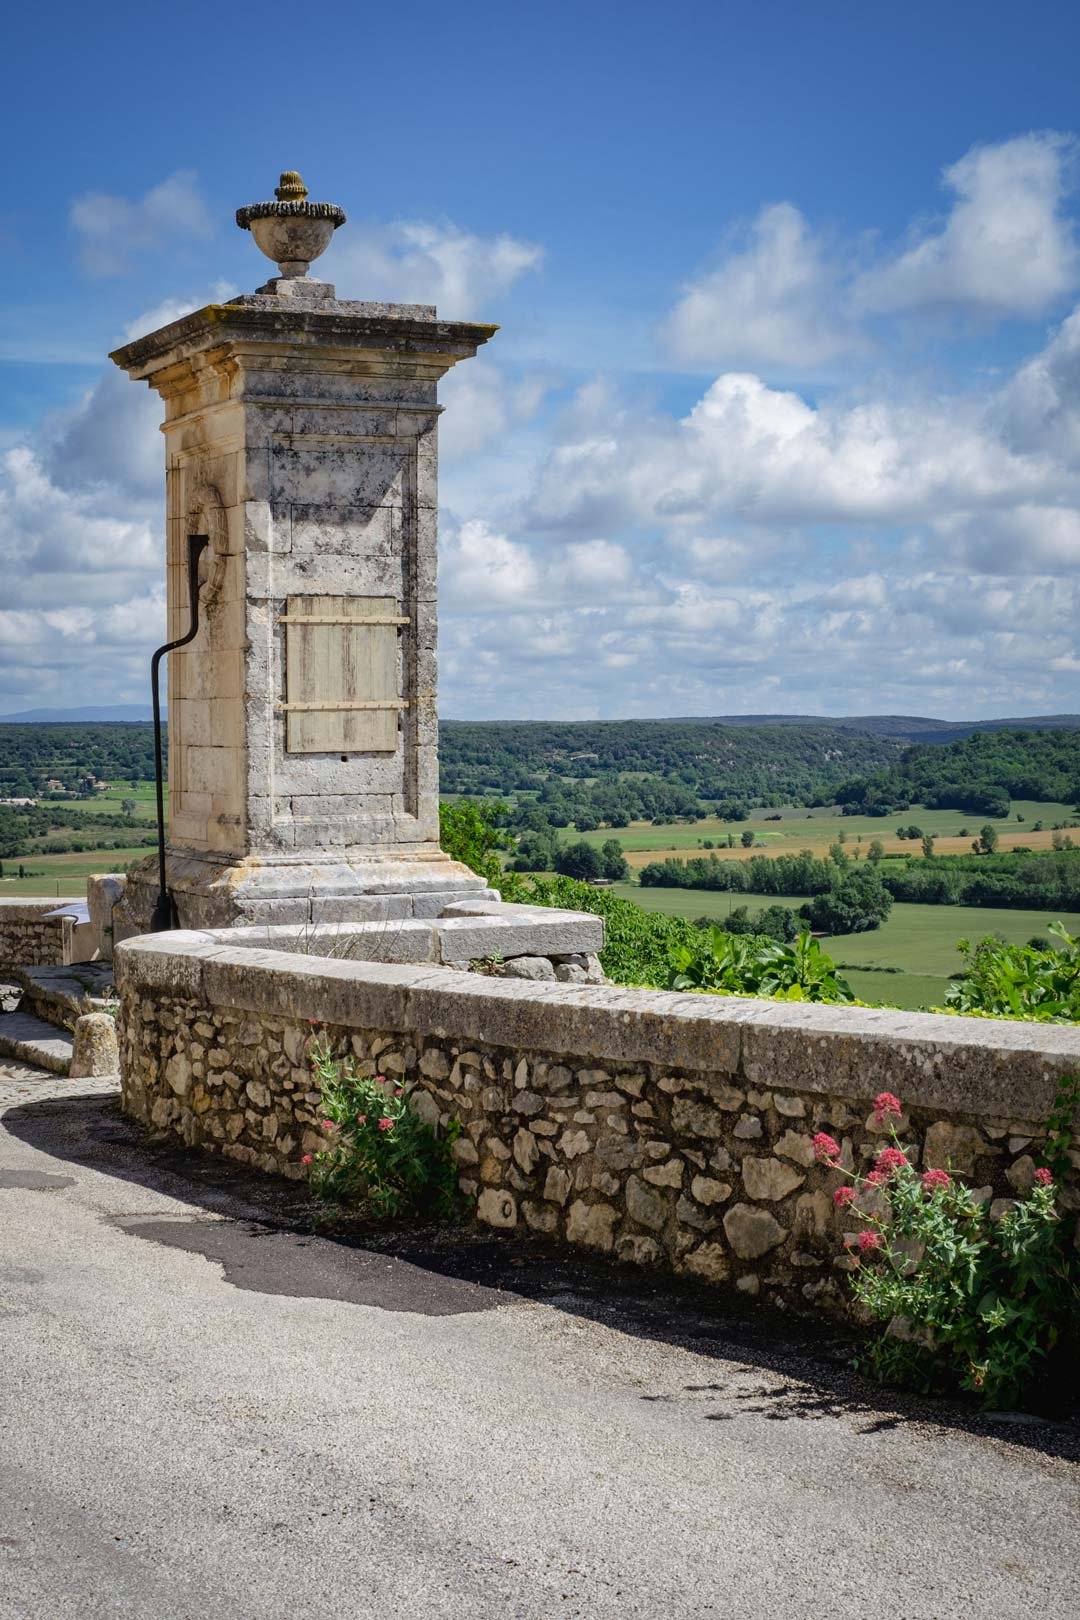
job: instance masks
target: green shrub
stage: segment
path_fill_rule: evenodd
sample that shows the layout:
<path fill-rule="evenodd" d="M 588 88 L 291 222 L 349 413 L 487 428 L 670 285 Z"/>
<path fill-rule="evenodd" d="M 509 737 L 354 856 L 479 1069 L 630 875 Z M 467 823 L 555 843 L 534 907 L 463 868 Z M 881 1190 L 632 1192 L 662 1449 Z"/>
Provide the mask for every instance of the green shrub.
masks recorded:
<path fill-rule="evenodd" d="M 308 1057 L 322 1095 L 323 1127 L 333 1133 L 333 1147 L 304 1159 L 313 1166 L 310 1183 L 325 1200 L 362 1209 L 384 1219 L 416 1214 L 450 1219 L 458 1209 L 457 1173 L 451 1149 L 462 1128 L 456 1119 L 441 1134 L 420 1119 L 409 1104 L 414 1087 L 382 1077 L 359 1076 L 351 1059 L 335 1059 L 328 1040 L 320 1035 L 312 1044 Z"/>
<path fill-rule="evenodd" d="M 792 945 L 755 935 L 732 935 L 717 927 L 706 931 L 698 931 L 692 946 L 676 946 L 671 953 L 666 977 L 656 982 L 663 988 L 768 996 L 781 999 L 823 1002 L 848 1002 L 855 999 L 848 983 L 838 975 L 835 963 L 806 932 Z"/>
<path fill-rule="evenodd" d="M 876 1377 L 925 1389 L 958 1387 L 978 1395 L 988 1407 L 1010 1407 L 1026 1397 L 1062 1337 L 1071 1338 L 1080 1323 L 1080 1261 L 1058 1209 L 1059 1191 L 1049 1164 L 1037 1169 L 1031 1193 L 994 1218 L 989 1207 L 943 1169 L 916 1172 L 892 1124 L 890 1145 L 880 1153 L 872 1170 L 836 1188 L 833 1202 L 867 1224 L 849 1239 L 854 1299 L 883 1330 L 864 1362 Z M 900 1100 L 885 1092 L 874 1103 L 879 1124 L 901 1118 Z M 822 1132 L 813 1141 L 819 1160 L 838 1170 L 839 1146 Z M 1070 1118 L 1079 1094 L 1075 1078 L 1064 1085 L 1059 1101 Z"/>
<path fill-rule="evenodd" d="M 1057 922 L 1048 929 L 1062 943 L 1058 946 L 1010 945 L 990 936 L 973 945 L 965 939 L 958 943 L 965 960 L 965 976 L 951 984 L 946 994 L 946 1006 L 953 1011 L 1065 1023 L 1080 1021 L 1080 939 L 1072 936 Z"/>

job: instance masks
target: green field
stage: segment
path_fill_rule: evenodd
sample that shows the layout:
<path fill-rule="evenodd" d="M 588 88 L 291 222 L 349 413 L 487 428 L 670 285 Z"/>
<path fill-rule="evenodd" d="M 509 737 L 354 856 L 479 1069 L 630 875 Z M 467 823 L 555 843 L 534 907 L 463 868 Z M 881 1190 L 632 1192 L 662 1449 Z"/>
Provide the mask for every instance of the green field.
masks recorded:
<path fill-rule="evenodd" d="M 0 877 L 0 898 L 35 897 L 85 898 L 87 877 L 95 873 L 125 871 L 132 861 L 146 858 L 154 852 L 151 847 L 142 846 L 83 853 L 71 853 L 60 855 L 33 855 L 4 861 L 5 873 L 16 874 L 20 864 L 33 875 L 20 879 L 15 875 Z"/>
<path fill-rule="evenodd" d="M 842 836 L 850 852 L 877 839 L 896 852 L 920 853 L 919 844 L 896 840 L 897 826 L 914 824 L 939 839 L 947 840 L 938 853 L 964 852 L 988 817 L 949 810 L 928 810 L 915 805 L 909 810 L 887 818 L 840 815 L 833 806 L 810 810 L 789 807 L 782 810 L 754 809 L 748 821 L 724 823 L 714 819 L 656 825 L 638 823 L 622 829 L 604 828 L 581 835 L 568 828 L 559 834 L 564 841 L 575 841 L 579 836 L 597 846 L 614 837 L 635 866 L 634 854 L 653 856 L 663 852 L 702 854 L 705 839 L 725 841 L 730 833 L 738 846 L 743 832 L 749 829 L 755 833 L 754 853 L 776 854 L 794 852 L 809 847 L 821 852 Z M 1050 846 L 1052 829 L 1056 823 L 1074 823 L 1078 818 L 1074 807 L 1061 802 L 1014 801 L 1009 816 L 994 821 L 1004 848 L 1019 841 L 1037 848 Z M 1035 834 L 1032 827 L 1041 820 L 1044 830 Z M 765 819 L 779 814 L 779 822 Z"/>
<path fill-rule="evenodd" d="M 61 811 L 68 806 L 82 813 L 120 815 L 125 801 L 132 801 L 136 804 L 135 821 L 139 823 L 152 823 L 156 820 L 155 787 L 154 782 L 139 782 L 136 788 L 132 789 L 129 783 L 111 784 L 109 791 L 96 794 L 91 799 L 41 799 L 42 804 Z"/>
<path fill-rule="evenodd" d="M 861 1000 L 911 1008 L 942 1004 L 949 977 L 960 970 L 962 963 L 955 946 L 960 938 L 977 939 L 988 934 L 998 934 L 1011 943 L 1023 943 L 1036 934 L 1045 935 L 1049 922 L 1060 921 L 1071 933 L 1080 934 L 1080 915 L 997 908 L 896 904 L 882 928 L 866 933 L 824 938 L 823 946 L 845 969 L 845 975 Z M 691 919 L 708 916 L 721 920 L 735 907 L 746 904 L 753 910 L 775 903 L 796 909 L 803 903 L 800 899 L 709 891 L 650 889 L 627 883 L 615 885 L 612 891 L 648 909 Z M 864 971 L 875 968 L 897 968 L 899 972 Z"/>

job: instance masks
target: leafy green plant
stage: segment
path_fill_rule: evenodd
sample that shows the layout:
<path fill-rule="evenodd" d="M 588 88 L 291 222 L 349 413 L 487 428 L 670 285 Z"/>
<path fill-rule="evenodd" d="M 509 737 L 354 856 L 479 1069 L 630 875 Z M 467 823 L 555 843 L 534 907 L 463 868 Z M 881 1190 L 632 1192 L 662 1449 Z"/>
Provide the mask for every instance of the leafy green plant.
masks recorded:
<path fill-rule="evenodd" d="M 303 1160 L 312 1165 L 311 1182 L 316 1192 L 329 1202 L 356 1206 L 384 1219 L 414 1214 L 449 1219 L 458 1211 L 457 1173 L 451 1149 L 462 1128 L 459 1120 L 452 1120 L 441 1134 L 419 1118 L 411 1105 L 413 1086 L 380 1076 L 359 1076 L 351 1059 L 337 1059 L 326 1036 L 318 1035 L 309 1048 L 309 1060 L 322 1095 L 323 1129 L 332 1135 L 333 1146 Z"/>
<path fill-rule="evenodd" d="M 855 1269 L 852 1276 L 853 1298 L 884 1329 L 863 1362 L 878 1379 L 929 1388 L 958 1387 L 976 1394 L 988 1407 L 1007 1407 L 1023 1399 L 1063 1335 L 1072 1333 L 1080 1322 L 1080 1265 L 1058 1211 L 1059 1188 L 1047 1166 L 1036 1171 L 1032 1191 L 996 1217 L 961 1183 L 941 1168 L 917 1173 L 895 1129 L 902 1112 L 899 1099 L 883 1092 L 874 1103 L 878 1123 L 889 1122 L 891 1143 L 880 1152 L 872 1170 L 842 1183 L 832 1195 L 837 1209 L 849 1209 L 867 1225 L 847 1239 Z M 839 1145 L 823 1132 L 813 1139 L 818 1160 L 839 1171 Z"/>
<path fill-rule="evenodd" d="M 514 871 L 504 871 L 501 855 L 513 850 L 513 842 L 503 829 L 504 807 L 496 801 L 461 800 L 456 802 L 440 802 L 440 846 L 452 859 L 462 862 L 494 888 L 498 888 L 505 899 L 521 898 L 522 881 Z"/>
<path fill-rule="evenodd" d="M 965 939 L 958 943 L 965 960 L 965 975 L 951 985 L 946 995 L 946 1005 L 950 1010 L 1051 1022 L 1080 1022 L 1080 939 L 1069 935 L 1061 924 L 1053 923 L 1049 930 L 1062 944 L 1042 949 L 1029 945 L 1009 945 L 989 936 L 973 946 Z"/>
<path fill-rule="evenodd" d="M 675 946 L 670 955 L 667 977 L 661 986 L 677 990 L 697 990 L 769 996 L 782 999 L 822 1002 L 848 1002 L 855 999 L 849 984 L 838 974 L 835 963 L 809 934 L 804 931 L 792 945 L 760 936 L 731 934 L 717 927 L 701 932 L 692 946 Z"/>

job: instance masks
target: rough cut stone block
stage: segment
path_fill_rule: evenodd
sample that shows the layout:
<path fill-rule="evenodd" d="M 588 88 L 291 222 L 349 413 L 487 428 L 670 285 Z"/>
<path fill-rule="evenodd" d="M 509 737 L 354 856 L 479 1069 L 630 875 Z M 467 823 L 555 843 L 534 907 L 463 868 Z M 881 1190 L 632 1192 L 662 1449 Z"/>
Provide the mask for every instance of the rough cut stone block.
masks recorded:
<path fill-rule="evenodd" d="M 752 1200 L 778 1201 L 805 1183 L 805 1177 L 789 1165 L 782 1164 L 776 1159 L 748 1155 L 743 1157 L 740 1168 L 746 1193 Z"/>
<path fill-rule="evenodd" d="M 724 1231 L 733 1252 L 740 1259 L 756 1259 L 781 1243 L 787 1235 L 785 1229 L 768 1211 L 738 1203 L 727 1212 L 723 1220 Z"/>
<path fill-rule="evenodd" d="M 108 1013 L 86 1013 L 77 1019 L 75 1025 L 69 1074 L 71 1078 L 79 1078 L 115 1074 L 119 1072 L 119 1058 L 115 1020 Z"/>

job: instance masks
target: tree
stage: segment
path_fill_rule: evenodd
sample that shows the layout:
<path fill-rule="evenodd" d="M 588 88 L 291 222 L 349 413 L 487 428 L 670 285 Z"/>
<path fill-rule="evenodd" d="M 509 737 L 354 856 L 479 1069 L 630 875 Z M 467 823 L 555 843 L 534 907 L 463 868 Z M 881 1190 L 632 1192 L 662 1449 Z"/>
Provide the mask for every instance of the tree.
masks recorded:
<path fill-rule="evenodd" d="M 926 833 L 922 834 L 922 844 L 923 856 L 926 858 L 932 858 L 934 851 L 935 839 L 933 835 Z"/>
<path fill-rule="evenodd" d="M 122 814 L 129 820 L 133 820 L 135 816 L 137 808 L 136 801 L 131 799 L 123 799 L 121 806 Z"/>
<path fill-rule="evenodd" d="M 848 871 L 837 885 L 825 893 L 817 896 L 800 908 L 800 915 L 808 921 L 813 929 L 828 934 L 846 934 L 876 929 L 888 917 L 892 904 L 892 898 L 873 865 Z"/>
<path fill-rule="evenodd" d="M 752 829 L 745 829 L 741 835 L 741 843 L 744 848 L 749 848 L 753 846 L 755 841 L 755 835 Z"/>
<path fill-rule="evenodd" d="M 558 852 L 555 858 L 555 870 L 561 875 L 584 881 L 595 879 L 604 875 L 601 853 L 591 844 L 584 840 L 581 841 L 563 846 Z"/>
<path fill-rule="evenodd" d="M 991 823 L 987 823 L 980 829 L 979 840 L 979 847 L 983 853 L 992 854 L 998 848 L 999 836 L 997 829 Z"/>
<path fill-rule="evenodd" d="M 623 854 L 622 845 L 616 840 L 612 839 L 607 841 L 601 846 L 600 855 L 603 877 L 612 881 L 623 881 L 629 877 L 629 866 Z"/>
<path fill-rule="evenodd" d="M 880 839 L 875 839 L 870 842 L 868 853 L 868 860 L 876 865 L 884 857 L 884 846 Z"/>

